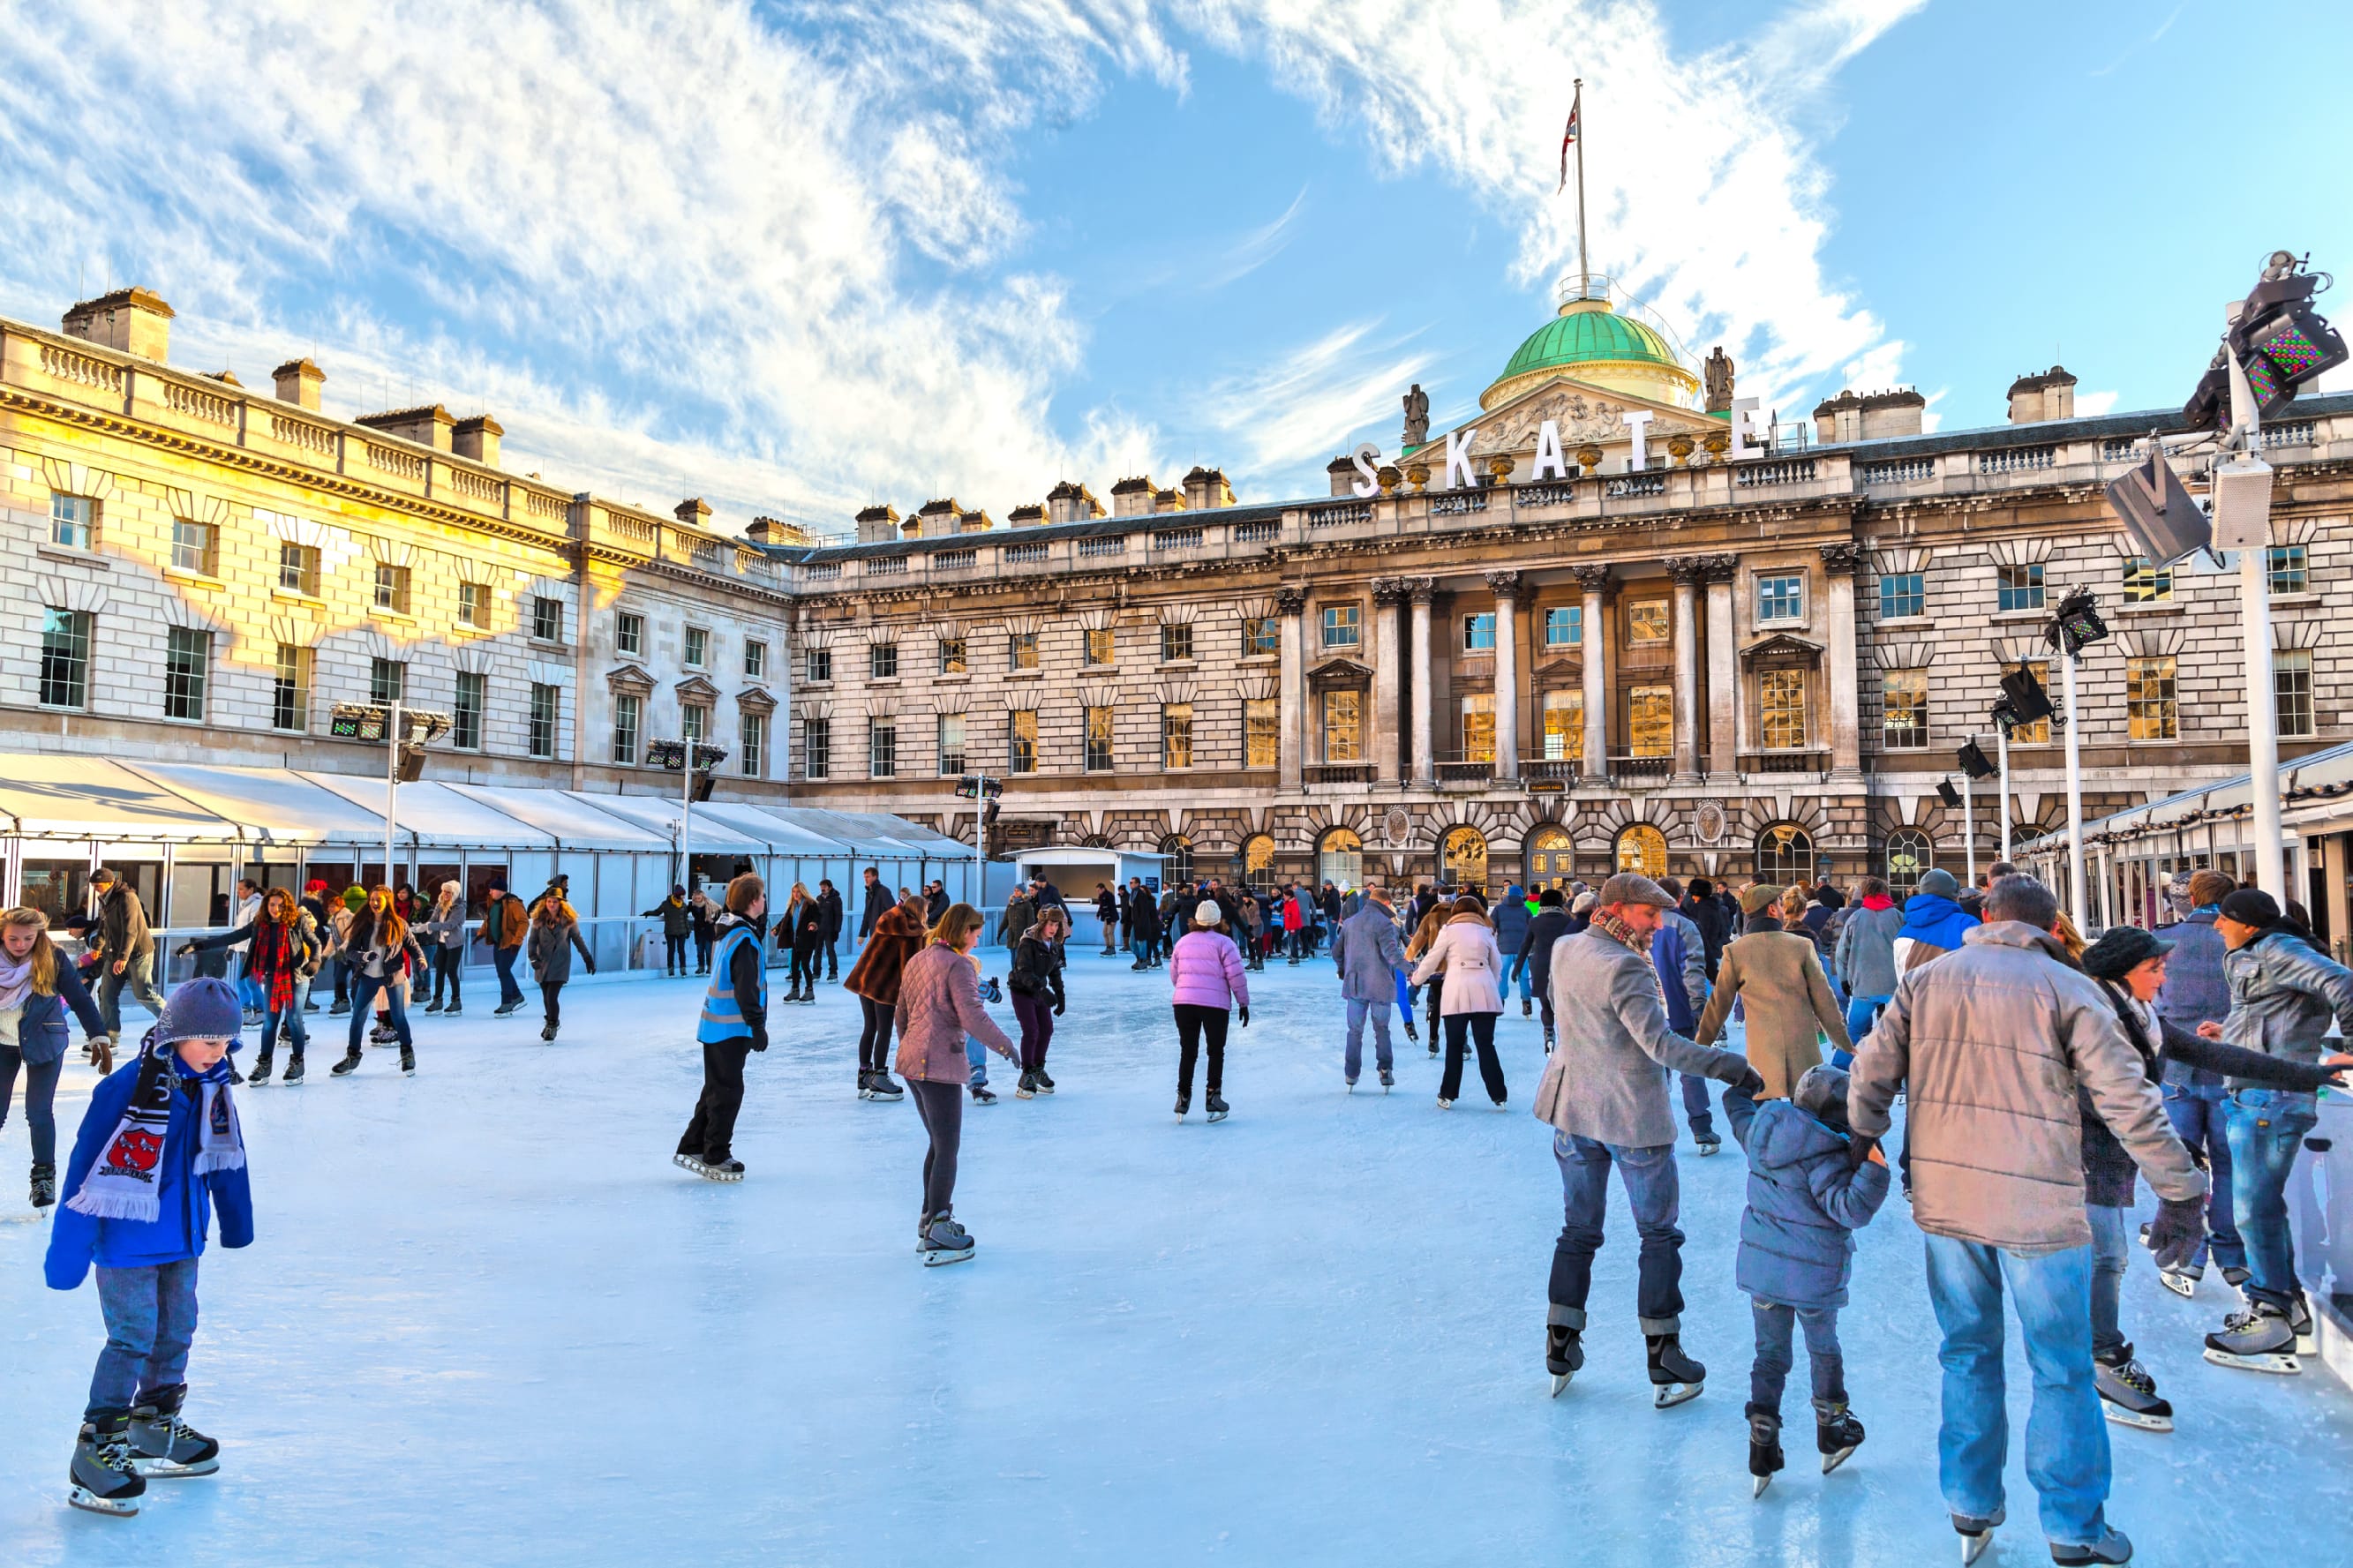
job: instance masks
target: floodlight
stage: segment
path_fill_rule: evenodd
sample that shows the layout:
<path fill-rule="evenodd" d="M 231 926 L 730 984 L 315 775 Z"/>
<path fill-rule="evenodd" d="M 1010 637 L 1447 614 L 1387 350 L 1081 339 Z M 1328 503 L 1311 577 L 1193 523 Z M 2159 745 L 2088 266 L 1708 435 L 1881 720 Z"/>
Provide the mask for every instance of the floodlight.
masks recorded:
<path fill-rule="evenodd" d="M 1940 801 L 1947 807 L 1959 807 L 1962 804 L 1962 796 L 1948 780 L 1939 780 L 1937 786 L 1937 791 Z"/>
<path fill-rule="evenodd" d="M 1988 758 L 1976 741 L 1972 739 L 1965 742 L 1956 753 L 1958 763 L 1970 779 L 1982 779 L 1992 776 L 1999 771 L 1994 763 Z M 2000 721 L 2000 707 L 1998 706 L 1996 721 Z"/>
<path fill-rule="evenodd" d="M 2095 597 L 2089 589 L 2078 588 L 2068 595 L 2058 607 L 2052 624 L 2046 632 L 2046 639 L 2054 647 L 2063 647 L 2069 657 L 2077 655 L 2086 647 L 2108 638 L 2110 632 L 2097 613 Z"/>
<path fill-rule="evenodd" d="M 2054 712 L 2052 702 L 2029 668 L 2022 667 L 2001 679 L 2000 684 L 2005 696 L 2004 701 L 1996 707 L 1995 719 L 2010 730 L 2049 718 Z M 2006 707 L 2008 710 L 2006 721 L 2003 710 Z"/>

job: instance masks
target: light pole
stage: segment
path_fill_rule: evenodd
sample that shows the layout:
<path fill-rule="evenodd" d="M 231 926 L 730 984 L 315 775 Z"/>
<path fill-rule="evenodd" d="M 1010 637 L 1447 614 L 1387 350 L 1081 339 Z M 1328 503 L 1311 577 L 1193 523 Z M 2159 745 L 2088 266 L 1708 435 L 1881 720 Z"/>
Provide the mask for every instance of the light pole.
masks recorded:
<path fill-rule="evenodd" d="M 2010 724 L 2001 705 L 1997 705 L 1994 716 L 1998 740 L 2000 799 L 1998 816 L 2000 858 L 2008 863 L 2011 854 L 2010 823 L 2011 805 L 2008 745 Z"/>
<path fill-rule="evenodd" d="M 387 791 L 385 818 L 385 887 L 389 894 L 395 887 L 394 864 L 397 790 L 399 780 L 402 747 L 402 702 L 396 699 L 389 705 L 385 727 L 387 759 Z"/>
<path fill-rule="evenodd" d="M 726 747 L 701 742 L 687 735 L 678 741 L 658 740 L 648 742 L 645 760 L 649 765 L 681 771 L 681 817 L 678 836 L 680 854 L 678 884 L 691 889 L 691 809 L 700 784 L 709 783 L 711 773 L 725 761 L 729 753 Z"/>
<path fill-rule="evenodd" d="M 2097 613 L 2095 597 L 2090 590 L 2078 588 L 2061 603 L 2045 637 L 2063 662 L 2063 698 L 2066 716 L 2065 768 L 2068 818 L 2070 911 L 2080 926 L 2089 928 L 2092 916 L 2087 904 L 2082 817 L 2080 731 L 2076 668 L 2082 648 L 2106 638 L 2110 633 Z"/>
<path fill-rule="evenodd" d="M 2274 686 L 2268 599 L 2269 584 L 2268 468 L 2260 461 L 2260 414 L 2243 367 L 2235 354 L 2228 362 L 2233 433 L 2232 438 L 2247 460 L 2225 465 L 2216 476 L 2218 522 L 2221 519 L 2221 496 L 2232 468 L 2260 482 L 2262 507 L 2248 516 L 2242 539 L 2238 540 L 2248 718 L 2250 774 L 2258 887 L 2284 906 L 2289 895 L 2284 873 Z M 2226 314 L 2235 326 L 2242 307 L 2234 302 Z"/>
<path fill-rule="evenodd" d="M 420 778 L 425 762 L 424 745 L 448 732 L 452 722 L 446 713 L 412 708 L 396 699 L 387 702 L 337 702 L 332 710 L 329 733 L 332 738 L 363 742 L 383 741 L 387 750 L 384 883 L 388 891 L 394 887 L 398 784 Z"/>

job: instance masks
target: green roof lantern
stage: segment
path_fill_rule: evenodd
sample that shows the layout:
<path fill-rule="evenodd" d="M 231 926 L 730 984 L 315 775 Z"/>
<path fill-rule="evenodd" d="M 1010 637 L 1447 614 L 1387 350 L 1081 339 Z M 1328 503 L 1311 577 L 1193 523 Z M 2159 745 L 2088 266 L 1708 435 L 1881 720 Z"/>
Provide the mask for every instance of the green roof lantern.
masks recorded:
<path fill-rule="evenodd" d="M 1653 401 L 1690 407 L 1700 384 L 1664 334 L 1647 323 L 1612 310 L 1607 297 L 1570 299 L 1557 316 L 1526 338 L 1481 398 L 1482 409 L 1492 409 L 1557 375 Z"/>

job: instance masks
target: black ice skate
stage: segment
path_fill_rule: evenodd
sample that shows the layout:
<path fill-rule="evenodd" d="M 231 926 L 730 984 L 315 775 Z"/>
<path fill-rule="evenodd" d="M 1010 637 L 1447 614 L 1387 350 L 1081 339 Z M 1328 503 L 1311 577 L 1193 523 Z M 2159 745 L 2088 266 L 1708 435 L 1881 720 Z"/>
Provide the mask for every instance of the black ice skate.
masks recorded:
<path fill-rule="evenodd" d="M 2287 1315 L 2291 1328 L 2296 1337 L 2295 1350 L 2299 1355 L 2308 1356 L 2317 1354 L 2319 1348 L 2314 1322 L 2307 1300 L 2300 1289 L 2290 1303 Z"/>
<path fill-rule="evenodd" d="M 1780 1420 L 1778 1415 L 1750 1406 L 1747 1415 L 1749 1437 L 1748 1471 L 1752 1478 L 1752 1500 L 1761 1498 L 1774 1475 L 1784 1468 L 1785 1458 L 1780 1443 Z"/>
<path fill-rule="evenodd" d="M 1556 1398 L 1567 1388 L 1575 1374 L 1582 1368 L 1584 1358 L 1579 1330 L 1559 1324 L 1549 1324 L 1547 1328 L 1545 1358 L 1546 1369 L 1551 1377 L 1551 1395 Z"/>
<path fill-rule="evenodd" d="M 219 1443 L 190 1427 L 178 1413 L 185 1393 L 184 1384 L 158 1395 L 154 1402 L 133 1407 L 128 1430 L 133 1465 L 140 1475 L 149 1479 L 182 1479 L 212 1475 L 219 1469 Z"/>
<path fill-rule="evenodd" d="M 904 1091 L 901 1085 L 885 1070 L 876 1070 L 872 1076 L 871 1086 L 871 1098 L 876 1100 L 898 1101 L 903 1098 Z"/>
<path fill-rule="evenodd" d="M 1712 1132 L 1708 1134 L 1694 1134 L 1694 1140 L 1698 1153 L 1703 1156 L 1712 1156 L 1720 1152 L 1722 1146 L 1722 1140 Z"/>
<path fill-rule="evenodd" d="M 411 1078 L 416 1077 L 417 1068 L 416 1059 L 412 1047 L 404 1043 L 400 1047 L 399 1054 L 400 1068 L 404 1076 Z"/>
<path fill-rule="evenodd" d="M 857 1098 L 862 1100 L 872 1099 L 872 1074 L 871 1069 L 861 1069 L 858 1075 Z"/>
<path fill-rule="evenodd" d="M 1392 1071 L 1385 1068 L 1378 1071 L 1378 1079 L 1385 1094 L 1390 1091 L 1394 1085 L 1394 1077 Z"/>
<path fill-rule="evenodd" d="M 360 1066 L 363 1059 L 361 1053 L 356 1049 L 352 1049 L 330 1068 L 331 1076 L 347 1076 Z"/>
<path fill-rule="evenodd" d="M 1025 1069 L 1019 1076 L 1015 1092 L 1017 1097 L 1027 1100 L 1034 1098 L 1039 1091 L 1034 1074 Z"/>
<path fill-rule="evenodd" d="M 738 1182 L 744 1179 L 745 1168 L 742 1162 L 732 1157 L 719 1162 L 698 1162 L 697 1173 L 708 1180 L 723 1183 Z"/>
<path fill-rule="evenodd" d="M 30 1167 L 30 1204 L 37 1209 L 54 1205 L 57 1199 L 57 1177 L 54 1164 L 36 1163 Z"/>
<path fill-rule="evenodd" d="M 1223 1120 L 1229 1114 L 1229 1108 L 1215 1089 L 1208 1091 L 1205 1104 L 1207 1122 L 1214 1123 Z"/>
<path fill-rule="evenodd" d="M 1650 1378 L 1654 1389 L 1654 1408 L 1665 1409 L 1691 1400 L 1703 1392 L 1705 1367 L 1683 1352 L 1677 1333 L 1646 1335 Z"/>
<path fill-rule="evenodd" d="M 704 1163 L 699 1156 L 683 1150 L 673 1154 L 673 1163 L 680 1167 L 698 1175 L 702 1175 L 707 1171 Z"/>
<path fill-rule="evenodd" d="M 429 1015 L 440 1013 L 443 1009 L 443 1004 L 437 998 L 430 1001 L 422 1011 Z"/>
<path fill-rule="evenodd" d="M 2169 1432 L 2175 1429 L 2170 1404 L 2157 1395 L 2154 1380 L 2135 1358 L 2129 1342 L 2112 1352 L 2094 1355 L 2095 1387 L 2107 1421 L 2154 1432 Z"/>
<path fill-rule="evenodd" d="M 298 1087 L 304 1079 L 304 1059 L 302 1052 L 297 1051 L 291 1055 L 280 1081 L 283 1087 Z"/>
<path fill-rule="evenodd" d="M 1031 1073 L 1037 1092 L 1050 1096 L 1055 1092 L 1055 1084 L 1041 1067 Z"/>
<path fill-rule="evenodd" d="M 1999 1504 L 1989 1516 L 1977 1517 L 1956 1514 L 1951 1516 L 1953 1525 L 1961 1541 L 1961 1563 L 1965 1568 L 1978 1561 L 1991 1543 L 1994 1531 L 2005 1521 L 2006 1512 Z"/>
<path fill-rule="evenodd" d="M 453 1000 L 444 1011 L 443 1015 L 444 1018 L 459 1016 L 462 1012 L 461 1004 Z"/>
<path fill-rule="evenodd" d="M 976 1104 L 986 1106 L 997 1104 L 998 1097 L 984 1084 L 975 1083 L 970 1086 L 971 1096 Z"/>
<path fill-rule="evenodd" d="M 1180 1092 L 1175 1103 L 1175 1115 L 1177 1121 L 1181 1124 L 1189 1110 L 1190 1098 L 1189 1093 Z"/>
<path fill-rule="evenodd" d="M 2286 1313 L 2274 1304 L 2258 1301 L 2247 1311 L 2229 1315 L 2221 1331 L 2206 1336 L 2204 1358 L 2219 1365 L 2282 1375 L 2299 1374 L 2302 1367 L 2296 1354 L 2297 1338 Z"/>
<path fill-rule="evenodd" d="M 2108 1526 L 2101 1542 L 2087 1545 L 2052 1543 L 2052 1563 L 2071 1568 L 2096 1564 L 2122 1564 L 2130 1562 L 2133 1552 L 2132 1542 L 2119 1531 Z"/>
<path fill-rule="evenodd" d="M 932 1217 L 923 1232 L 919 1247 L 919 1254 L 925 1267 L 936 1267 L 968 1260 L 974 1256 L 976 1241 L 954 1218 L 951 1212 L 944 1212 Z"/>
<path fill-rule="evenodd" d="M 256 1087 L 267 1086 L 269 1081 L 272 1061 L 270 1053 L 265 1051 L 257 1057 L 250 1073 L 247 1075 L 245 1082 Z"/>
<path fill-rule="evenodd" d="M 1827 1475 L 1840 1467 L 1865 1439 L 1864 1426 L 1843 1403 L 1816 1405 L 1818 1450 L 1821 1456 L 1821 1472 Z"/>
<path fill-rule="evenodd" d="M 96 1423 L 83 1423 L 69 1467 L 69 1503 L 75 1508 L 103 1514 L 125 1517 L 137 1514 L 146 1484 L 136 1469 L 131 1450 L 128 1415 L 114 1415 Z"/>

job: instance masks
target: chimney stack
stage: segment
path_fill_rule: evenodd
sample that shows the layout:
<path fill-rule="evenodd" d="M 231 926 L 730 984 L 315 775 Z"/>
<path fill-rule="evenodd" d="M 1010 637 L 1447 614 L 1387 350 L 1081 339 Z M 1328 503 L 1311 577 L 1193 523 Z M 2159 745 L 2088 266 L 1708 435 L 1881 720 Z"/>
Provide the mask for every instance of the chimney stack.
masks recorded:
<path fill-rule="evenodd" d="M 1049 492 L 1045 521 L 1054 524 L 1086 521 L 1103 515 L 1102 507 L 1085 487 L 1072 481 L 1063 480 Z"/>
<path fill-rule="evenodd" d="M 101 346 L 160 363 L 167 362 L 170 322 L 175 314 L 164 300 L 145 289 L 129 287 L 76 304 L 64 315 L 62 328 L 64 333 Z"/>
<path fill-rule="evenodd" d="M 315 413 L 321 409 L 321 390 L 324 378 L 323 372 L 306 357 L 283 363 L 273 372 L 277 399 Z"/>
<path fill-rule="evenodd" d="M 452 428 L 453 451 L 457 456 L 496 468 L 500 459 L 500 443 L 503 429 L 493 417 L 485 414 L 457 421 Z"/>
<path fill-rule="evenodd" d="M 1120 518 L 1149 514 L 1153 509 L 1154 486 L 1149 475 L 1122 479 L 1112 487 L 1113 516 Z"/>
<path fill-rule="evenodd" d="M 920 526 L 902 531 L 912 537 L 934 537 L 956 532 L 963 509 L 954 497 L 930 500 L 920 509 L 913 521 Z"/>
<path fill-rule="evenodd" d="M 1347 455 L 1335 458 L 1327 467 L 1331 495 L 1336 498 L 1353 497 L 1356 475 L 1353 458 Z"/>
<path fill-rule="evenodd" d="M 2047 373 L 2019 377 L 2009 389 L 2009 418 L 2011 423 L 2032 423 L 2073 418 L 2074 415 L 2073 393 L 2078 379 L 2055 363 Z"/>
<path fill-rule="evenodd" d="M 691 498 L 678 504 L 673 514 L 683 524 L 691 528 L 708 530 L 712 509 L 701 498 Z"/>
<path fill-rule="evenodd" d="M 437 404 L 357 416 L 353 423 L 446 453 L 452 449 L 452 431 L 455 422 L 445 407 Z"/>
<path fill-rule="evenodd" d="M 857 542 L 862 543 L 892 541 L 897 537 L 899 516 L 894 508 L 884 503 L 862 509 L 856 516 Z"/>
<path fill-rule="evenodd" d="M 1185 505 L 1189 510 L 1208 510 L 1230 506 L 1233 501 L 1232 492 L 1222 471 L 1197 466 L 1186 476 L 1182 485 Z"/>

